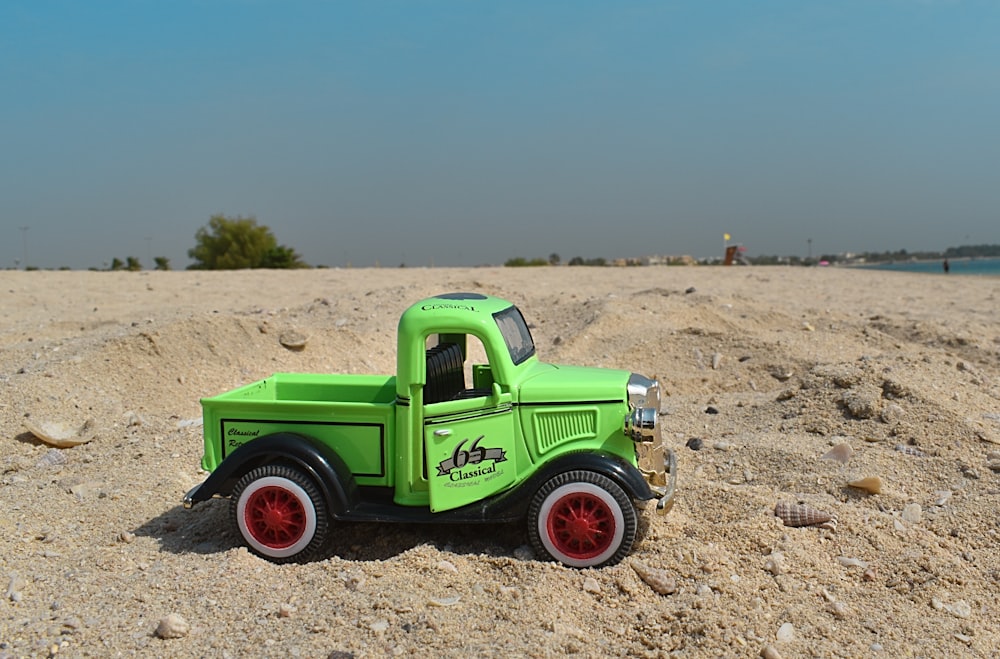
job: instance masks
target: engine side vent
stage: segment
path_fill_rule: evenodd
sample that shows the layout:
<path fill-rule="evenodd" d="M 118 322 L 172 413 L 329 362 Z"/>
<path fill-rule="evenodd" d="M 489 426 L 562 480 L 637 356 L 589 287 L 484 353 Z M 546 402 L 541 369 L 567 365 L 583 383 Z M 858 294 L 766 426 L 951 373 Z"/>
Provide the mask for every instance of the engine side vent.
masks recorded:
<path fill-rule="evenodd" d="M 544 453 L 563 443 L 595 437 L 597 425 L 597 411 L 593 409 L 565 410 L 541 411 L 536 412 L 533 418 L 533 426 L 539 455 Z"/>

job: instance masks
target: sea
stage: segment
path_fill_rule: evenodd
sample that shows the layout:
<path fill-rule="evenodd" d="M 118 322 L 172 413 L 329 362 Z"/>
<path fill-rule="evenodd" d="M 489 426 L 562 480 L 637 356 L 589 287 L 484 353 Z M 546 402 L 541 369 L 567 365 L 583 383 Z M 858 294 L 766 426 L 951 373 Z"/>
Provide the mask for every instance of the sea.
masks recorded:
<path fill-rule="evenodd" d="M 1000 276 L 1000 257 L 991 257 L 989 258 L 971 258 L 949 259 L 949 275 L 963 275 Z M 944 276 L 943 259 L 934 261 L 906 261 L 864 266 L 859 266 L 868 269 L 940 274 Z"/>

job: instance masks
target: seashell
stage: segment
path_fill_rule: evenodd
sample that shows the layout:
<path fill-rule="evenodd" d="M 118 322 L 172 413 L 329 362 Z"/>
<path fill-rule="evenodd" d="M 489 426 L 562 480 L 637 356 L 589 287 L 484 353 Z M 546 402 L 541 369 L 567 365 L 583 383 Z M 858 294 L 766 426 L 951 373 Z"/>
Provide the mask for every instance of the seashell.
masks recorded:
<path fill-rule="evenodd" d="M 832 460 L 844 464 L 848 463 L 853 453 L 853 449 L 848 443 L 840 443 L 832 448 L 819 459 L 824 460 Z"/>
<path fill-rule="evenodd" d="M 177 639 L 187 636 L 190 630 L 190 625 L 183 617 L 177 614 L 171 613 L 160 621 L 154 634 L 161 639 Z"/>
<path fill-rule="evenodd" d="M 673 594 L 677 589 L 676 582 L 665 570 L 652 568 L 640 560 L 632 558 L 630 564 L 641 580 L 651 587 L 653 591 L 661 595 L 666 595 Z"/>
<path fill-rule="evenodd" d="M 67 461 L 66 455 L 62 452 L 55 448 L 52 448 L 42 456 L 36 464 L 36 466 L 43 467 L 58 466 L 66 463 Z"/>
<path fill-rule="evenodd" d="M 774 514 L 782 520 L 785 526 L 795 527 L 814 526 L 831 530 L 836 530 L 836 519 L 831 514 L 800 504 L 792 504 L 785 502 L 779 502 L 775 507 Z"/>
<path fill-rule="evenodd" d="M 876 476 L 871 476 L 854 480 L 848 482 L 848 486 L 860 489 L 871 494 L 879 494 L 882 490 L 882 481 L 880 477 Z"/>
<path fill-rule="evenodd" d="M 93 440 L 92 436 L 83 436 L 93 425 L 92 420 L 87 420 L 80 428 L 74 428 L 60 422 L 45 422 L 37 425 L 25 419 L 24 424 L 26 429 L 37 438 L 47 444 L 60 448 L 68 448 L 83 444 Z"/>
<path fill-rule="evenodd" d="M 915 457 L 926 457 L 926 453 L 919 449 L 913 446 L 902 444 L 897 444 L 893 449 L 899 452 Z"/>
<path fill-rule="evenodd" d="M 461 598 L 458 596 L 451 597 L 447 597 L 430 599 L 427 604 L 431 606 L 442 607 L 454 606 L 459 603 Z"/>

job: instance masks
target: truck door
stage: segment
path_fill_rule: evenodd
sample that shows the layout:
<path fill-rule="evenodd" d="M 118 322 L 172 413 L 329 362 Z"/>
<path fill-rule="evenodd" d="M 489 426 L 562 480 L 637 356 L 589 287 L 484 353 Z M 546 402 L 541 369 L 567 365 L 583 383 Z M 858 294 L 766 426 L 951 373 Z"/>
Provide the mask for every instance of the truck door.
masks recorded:
<path fill-rule="evenodd" d="M 449 510 L 477 501 L 503 490 L 515 481 L 515 421 L 509 394 L 501 395 L 497 387 L 493 395 L 425 406 L 424 436 L 430 508 L 433 512 Z M 443 408 L 439 415 L 434 408 Z"/>

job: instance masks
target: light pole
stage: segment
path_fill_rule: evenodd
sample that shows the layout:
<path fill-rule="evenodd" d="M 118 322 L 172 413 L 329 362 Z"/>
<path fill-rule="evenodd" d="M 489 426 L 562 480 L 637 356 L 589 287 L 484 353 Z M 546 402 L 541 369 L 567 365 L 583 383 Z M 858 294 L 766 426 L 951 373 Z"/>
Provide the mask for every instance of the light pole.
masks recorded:
<path fill-rule="evenodd" d="M 22 261 L 26 270 L 28 268 L 27 253 L 27 244 L 26 237 L 29 226 L 22 226 L 18 228 L 22 234 Z"/>

